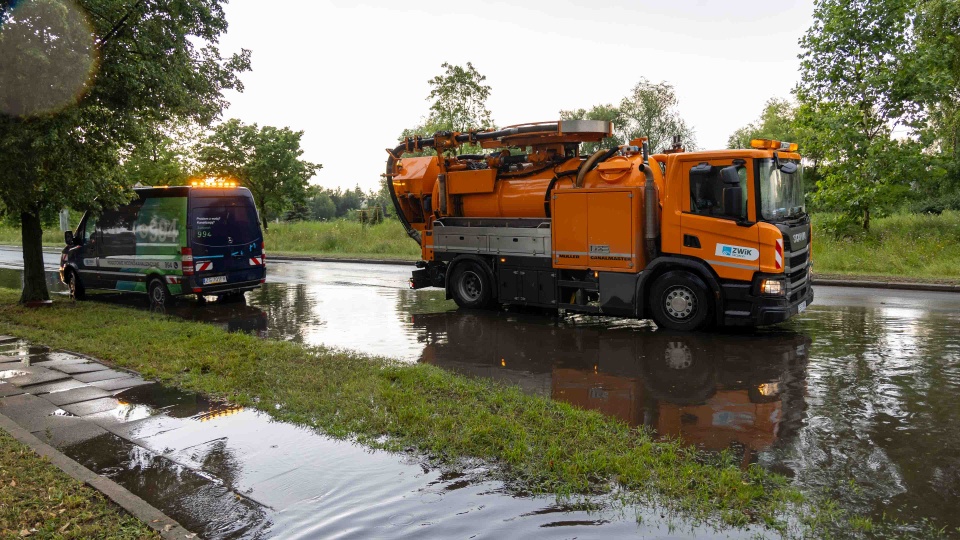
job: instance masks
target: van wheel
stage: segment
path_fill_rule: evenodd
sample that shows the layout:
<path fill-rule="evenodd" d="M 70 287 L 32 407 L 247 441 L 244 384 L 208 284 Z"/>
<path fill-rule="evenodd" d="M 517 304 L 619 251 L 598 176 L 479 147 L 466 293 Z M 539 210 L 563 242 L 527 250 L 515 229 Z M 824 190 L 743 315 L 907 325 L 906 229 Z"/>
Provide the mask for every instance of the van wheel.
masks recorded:
<path fill-rule="evenodd" d="M 450 288 L 452 297 L 460 308 L 477 309 L 490 307 L 493 302 L 491 284 L 484 269 L 474 261 L 465 261 L 455 267 L 451 277 Z"/>
<path fill-rule="evenodd" d="M 76 300 L 85 300 L 85 289 L 75 271 L 71 270 L 67 272 L 67 284 L 69 291 L 70 297 Z"/>
<path fill-rule="evenodd" d="M 651 288 L 650 303 L 651 314 L 658 327 L 679 331 L 692 331 L 705 327 L 710 309 L 707 287 L 700 278 L 687 272 L 673 271 L 665 274 L 657 279 Z"/>
<path fill-rule="evenodd" d="M 171 297 L 169 292 L 165 284 L 162 280 L 155 278 L 149 282 L 148 290 L 150 302 L 152 305 L 161 306 L 165 306 L 169 305 Z"/>

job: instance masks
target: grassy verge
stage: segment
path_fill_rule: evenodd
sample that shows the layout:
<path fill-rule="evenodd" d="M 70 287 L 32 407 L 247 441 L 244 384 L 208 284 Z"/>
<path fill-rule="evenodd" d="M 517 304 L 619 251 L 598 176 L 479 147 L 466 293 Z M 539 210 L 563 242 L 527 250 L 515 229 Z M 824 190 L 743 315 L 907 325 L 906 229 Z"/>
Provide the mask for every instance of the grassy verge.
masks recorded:
<path fill-rule="evenodd" d="M 146 525 L 114 505 L 97 491 L 70 477 L 0 429 L 0 538 L 78 538 L 143 539 L 160 537 Z"/>
<path fill-rule="evenodd" d="M 826 234 L 818 234 L 818 228 L 829 220 L 830 215 L 814 215 L 813 260 L 817 275 L 829 274 L 863 276 L 873 276 L 899 279 L 916 278 L 926 281 L 960 282 L 960 213 L 947 211 L 940 215 L 904 214 L 873 220 L 870 231 L 853 238 L 836 239 Z"/>
<path fill-rule="evenodd" d="M 414 448 L 436 464 L 452 467 L 475 458 L 494 465 L 493 474 L 520 490 L 565 495 L 617 492 L 622 503 L 654 503 L 684 517 L 730 527 L 753 523 L 781 531 L 789 528 L 787 522 L 855 529 L 856 521 L 844 521 L 830 500 L 811 505 L 785 478 L 753 465 L 744 471 L 730 454 L 707 455 L 677 443 L 656 441 L 646 432 L 594 411 L 585 411 L 563 403 L 523 394 L 519 389 L 455 375 L 432 366 L 401 364 L 385 359 L 228 333 L 220 329 L 114 306 L 58 300 L 50 309 L 30 310 L 14 305 L 18 293 L 0 288 L 0 331 L 49 345 L 80 351 L 180 387 L 225 398 L 241 405 L 258 407 L 279 419 L 317 428 L 333 436 L 354 438 L 363 444 L 395 450 Z"/>
<path fill-rule="evenodd" d="M 390 220 L 378 225 L 362 225 L 357 222 L 341 220 L 330 222 L 271 223 L 265 237 L 268 253 L 346 258 L 420 260 L 420 251 L 418 244 L 407 236 L 402 226 L 398 221 Z"/>

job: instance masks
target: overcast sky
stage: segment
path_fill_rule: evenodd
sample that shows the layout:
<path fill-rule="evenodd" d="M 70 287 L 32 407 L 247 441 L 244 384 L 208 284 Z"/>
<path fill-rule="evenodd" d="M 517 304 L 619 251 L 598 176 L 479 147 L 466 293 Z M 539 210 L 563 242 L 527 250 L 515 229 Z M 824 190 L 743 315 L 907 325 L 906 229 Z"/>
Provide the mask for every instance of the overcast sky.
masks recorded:
<path fill-rule="evenodd" d="M 324 165 L 312 182 L 327 187 L 375 189 L 384 168 L 387 147 L 393 147 L 400 132 L 419 123 L 429 109 L 427 80 L 441 72 L 441 63 L 473 64 L 493 89 L 488 104 L 497 125 L 558 119 L 560 110 L 619 102 L 642 76 L 654 82 L 666 81 L 675 86 L 682 117 L 694 127 L 700 148 L 723 148 L 731 132 L 758 117 L 767 98 L 788 96 L 798 77 L 798 40 L 811 23 L 811 1 L 604 0 L 566 0 L 510 2 L 490 1 L 456 2 L 233 0 L 225 7 L 230 30 L 220 43 L 224 53 L 251 48 L 253 71 L 242 75 L 246 91 L 227 95 L 232 104 L 224 117 L 304 131 L 305 158 Z"/>

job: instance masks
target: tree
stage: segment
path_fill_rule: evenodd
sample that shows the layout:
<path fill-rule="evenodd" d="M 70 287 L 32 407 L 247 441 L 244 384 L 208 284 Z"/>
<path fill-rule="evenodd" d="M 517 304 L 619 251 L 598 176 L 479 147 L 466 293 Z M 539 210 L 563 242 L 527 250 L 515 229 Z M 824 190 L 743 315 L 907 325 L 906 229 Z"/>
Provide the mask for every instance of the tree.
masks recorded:
<path fill-rule="evenodd" d="M 444 63 L 440 66 L 446 71 L 428 80 L 431 90 L 426 99 L 433 100 L 428 114 L 417 127 L 405 129 L 397 140 L 401 140 L 418 135 L 428 137 L 439 131 L 470 132 L 468 131 L 494 128 L 491 113 L 485 106 L 491 91 L 491 86 L 483 84 L 487 77 L 478 72 L 468 61 L 466 67 Z M 460 147 L 460 153 L 474 153 L 480 151 L 480 147 L 467 144 Z M 435 155 L 435 149 L 429 148 L 421 151 L 410 153 L 411 156 Z"/>
<path fill-rule="evenodd" d="M 922 186 L 928 196 L 960 195 L 960 0 L 927 0 L 918 4 L 914 27 L 916 46 L 912 73 L 916 82 L 914 99 L 924 107 L 924 113 L 913 124 L 931 161 L 938 162 L 939 170 L 925 175 L 926 185 Z"/>
<path fill-rule="evenodd" d="M 913 171 L 904 171 L 903 164 L 918 162 L 909 156 L 920 149 L 910 140 L 897 141 L 892 138 L 893 127 L 908 122 L 915 111 L 912 106 L 904 52 L 912 49 L 910 0 L 816 0 L 814 10 L 814 22 L 801 40 L 801 80 L 795 91 L 801 105 L 798 121 L 801 127 L 818 134 L 817 146 L 828 166 L 818 184 L 818 200 L 842 210 L 865 229 L 869 228 L 871 212 L 888 207 L 906 190 Z"/>
<path fill-rule="evenodd" d="M 152 186 L 163 185 L 185 185 L 196 166 L 195 159 L 192 154 L 193 142 L 199 137 L 199 126 L 193 124 L 173 123 L 168 125 L 156 126 L 145 133 L 144 137 L 123 160 L 124 176 L 139 184 Z"/>
<path fill-rule="evenodd" d="M 727 147 L 732 149 L 743 148 L 750 148 L 750 141 L 754 139 L 769 139 L 799 143 L 799 133 L 795 124 L 796 106 L 788 100 L 777 98 L 771 98 L 766 103 L 759 119 L 735 131 L 728 139 Z"/>
<path fill-rule="evenodd" d="M 650 148 L 654 151 L 668 149 L 673 136 L 679 136 L 685 147 L 689 149 L 696 149 L 695 132 L 682 118 L 679 113 L 677 99 L 672 85 L 666 82 L 653 83 L 642 77 L 629 95 L 622 99 L 619 108 L 622 125 L 617 127 L 626 142 L 639 137 L 647 137 Z"/>
<path fill-rule="evenodd" d="M 678 102 L 672 85 L 666 82 L 652 83 L 642 77 L 629 94 L 620 101 L 619 105 L 606 104 L 596 105 L 588 109 L 560 110 L 560 117 L 565 120 L 576 119 L 602 120 L 612 122 L 614 126 L 613 136 L 606 138 L 600 143 L 584 143 L 582 152 L 591 152 L 601 148 L 609 148 L 625 144 L 636 138 L 647 137 L 650 149 L 655 152 L 669 148 L 674 136 L 679 136 L 688 149 L 696 148 L 695 133 L 682 118 L 677 108 Z"/>
<path fill-rule="evenodd" d="M 25 0 L 15 3 L 4 2 L 0 15 L 0 196 L 7 212 L 19 215 L 23 240 L 24 280 L 21 302 L 49 300 L 43 271 L 41 216 L 52 209 L 106 207 L 129 200 L 131 179 L 123 175 L 121 160 L 144 138 L 147 127 L 182 117 L 206 124 L 218 116 L 224 105 L 223 89 L 243 90 L 237 74 L 249 68 L 249 50 L 223 59 L 216 42 L 227 26 L 220 0 L 86 0 L 86 12 L 67 0 Z"/>
<path fill-rule="evenodd" d="M 490 96 L 491 87 L 482 83 L 487 79 L 475 69 L 471 62 L 467 62 L 466 68 L 444 62 L 441 66 L 446 72 L 427 81 L 432 88 L 427 99 L 433 101 L 427 123 L 440 129 L 463 132 L 475 129 L 485 129 L 493 126 L 491 114 L 486 107 L 486 101 Z"/>
<path fill-rule="evenodd" d="M 318 186 L 310 186 L 308 189 L 307 205 L 310 211 L 310 220 L 326 221 L 336 218 L 336 205 L 328 192 Z"/>
<path fill-rule="evenodd" d="M 322 166 L 301 160 L 302 151 L 300 144 L 303 132 L 269 126 L 247 125 L 236 119 L 231 119 L 216 126 L 208 136 L 198 145 L 197 156 L 202 172 L 209 175 L 233 177 L 250 190 L 261 214 L 264 218 L 264 230 L 268 228 L 268 216 L 281 216 L 288 206 L 305 202 L 308 182 Z"/>

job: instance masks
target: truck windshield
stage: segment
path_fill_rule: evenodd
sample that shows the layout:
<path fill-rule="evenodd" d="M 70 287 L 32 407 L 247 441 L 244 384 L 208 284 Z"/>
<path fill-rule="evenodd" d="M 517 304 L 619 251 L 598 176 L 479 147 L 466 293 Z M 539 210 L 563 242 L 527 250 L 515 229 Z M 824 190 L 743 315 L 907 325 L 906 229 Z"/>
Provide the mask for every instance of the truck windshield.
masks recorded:
<path fill-rule="evenodd" d="M 781 164 L 790 161 L 798 164 L 797 172 L 790 174 L 785 174 L 775 166 L 773 159 L 759 159 L 759 163 L 761 206 L 761 215 L 764 220 L 781 220 L 801 216 L 805 211 L 803 181 L 802 177 L 803 167 L 795 160 L 781 160 Z"/>

